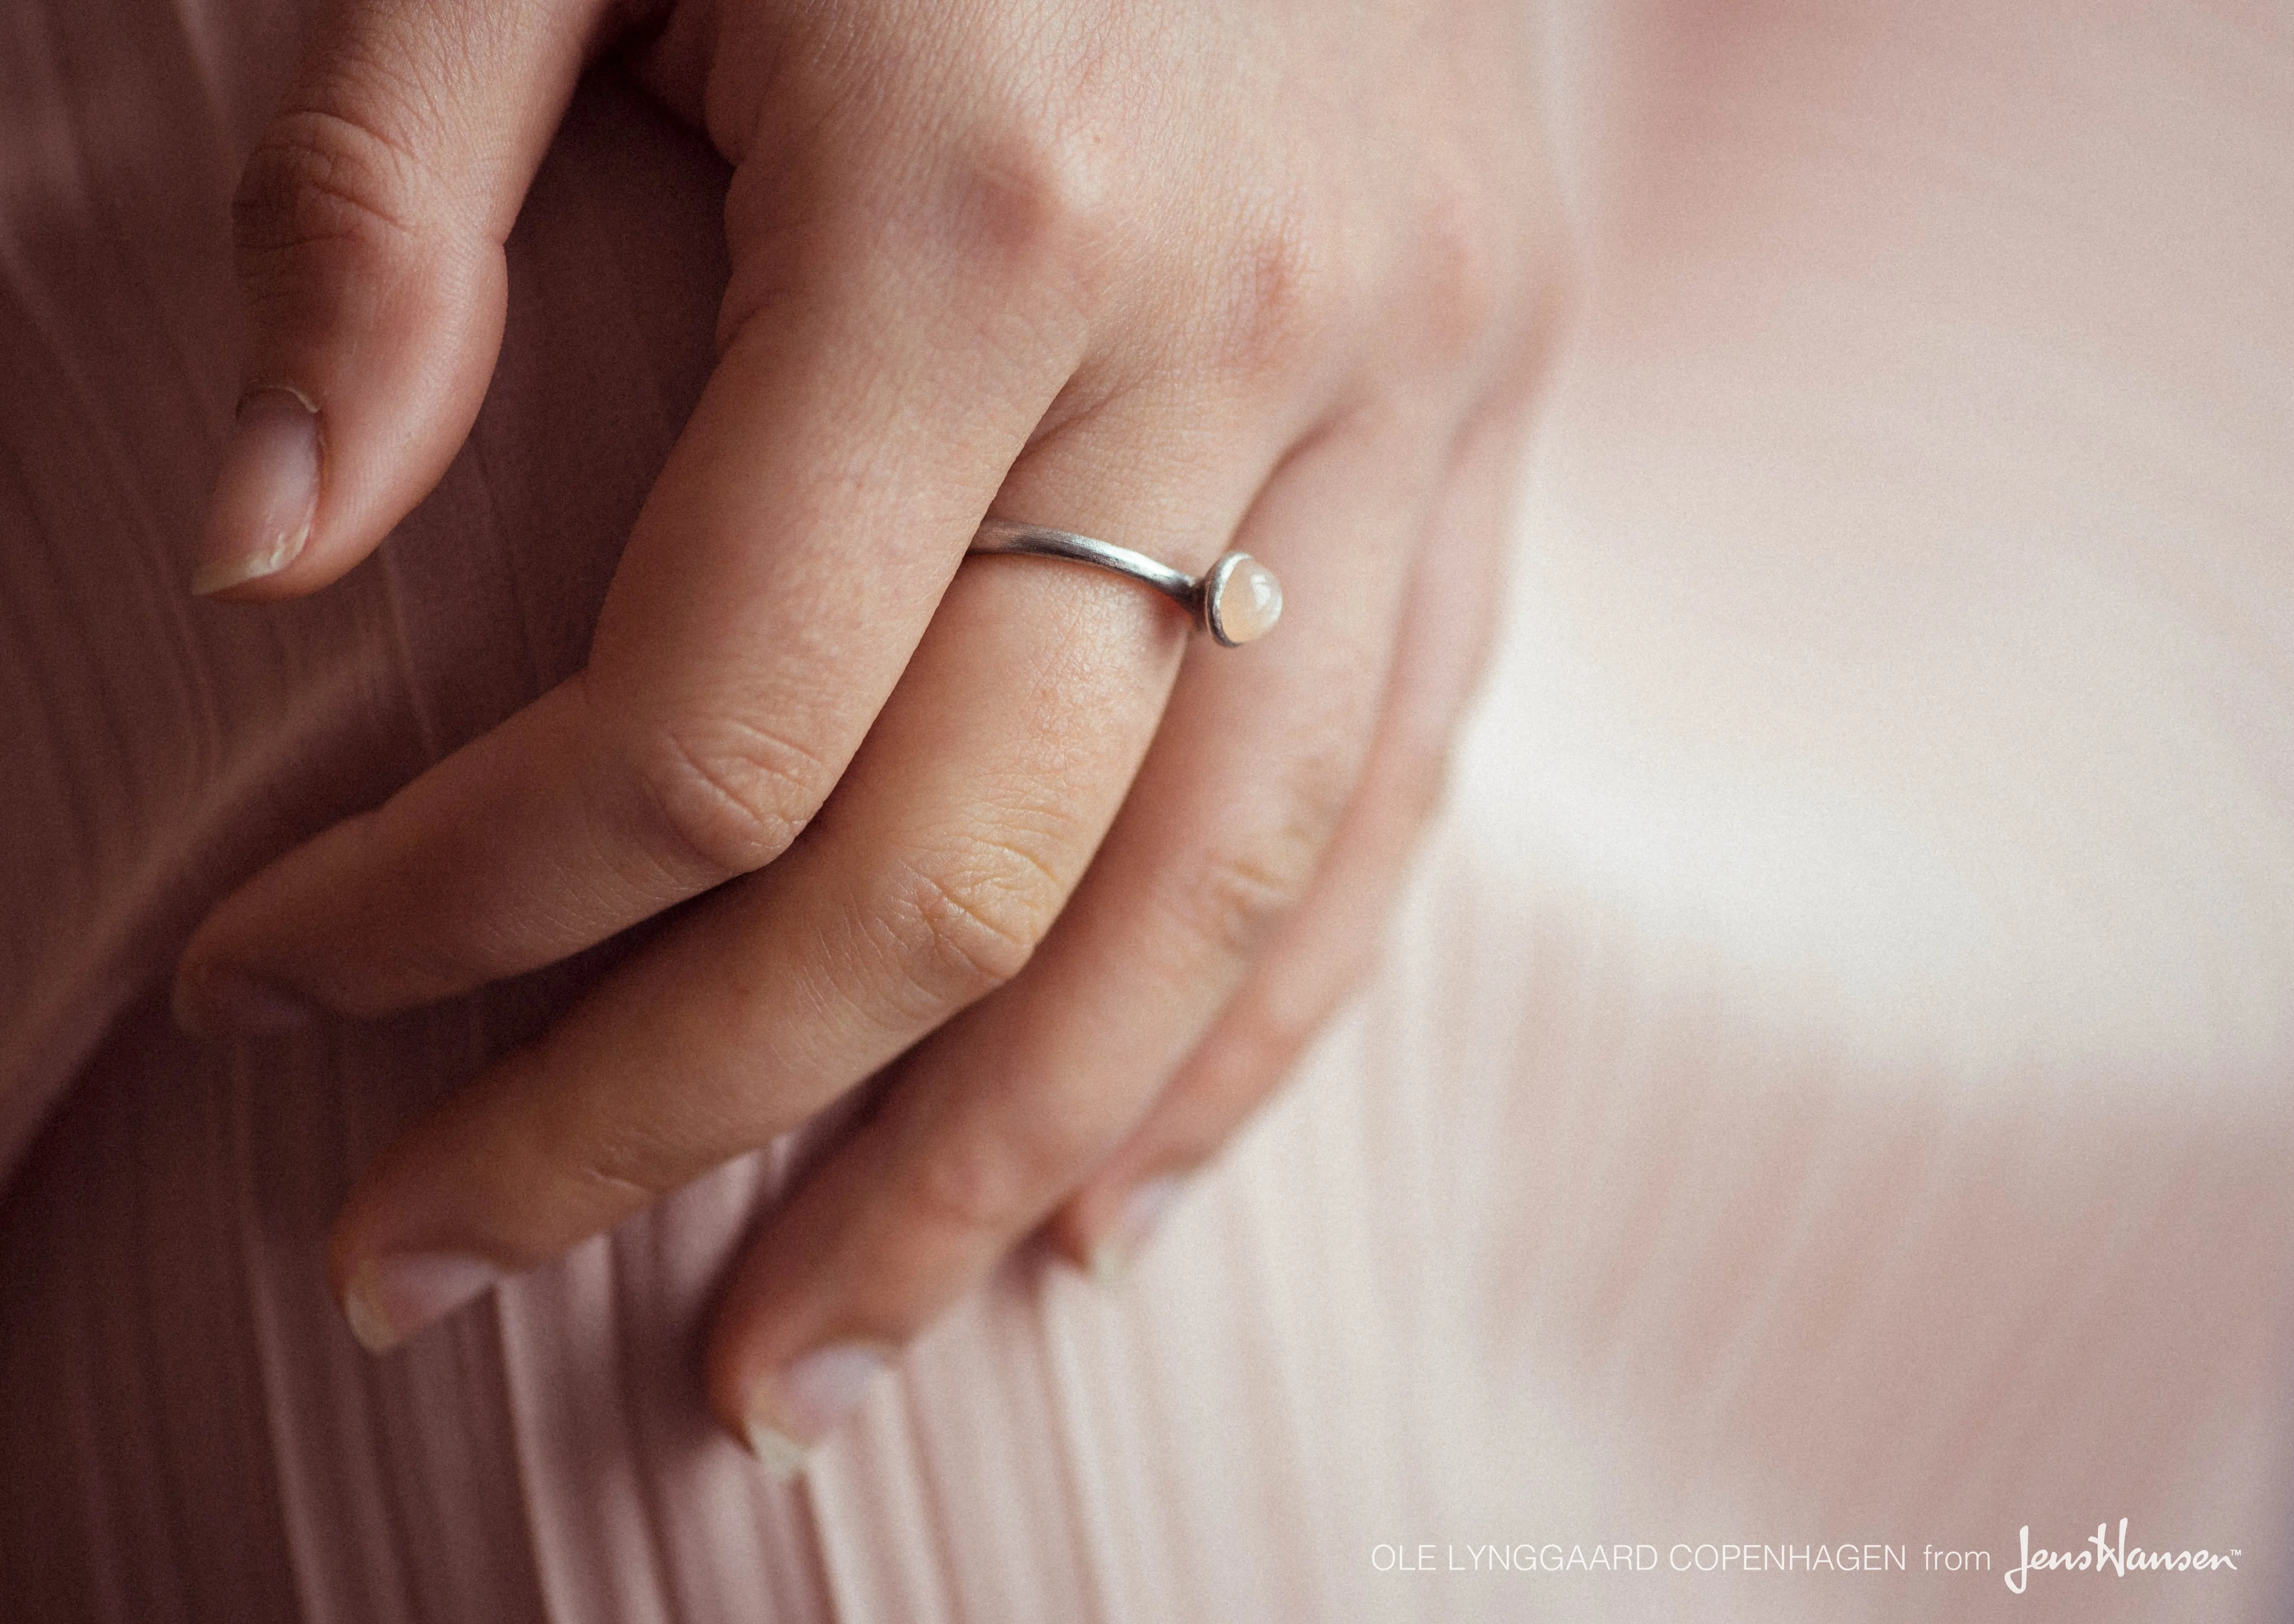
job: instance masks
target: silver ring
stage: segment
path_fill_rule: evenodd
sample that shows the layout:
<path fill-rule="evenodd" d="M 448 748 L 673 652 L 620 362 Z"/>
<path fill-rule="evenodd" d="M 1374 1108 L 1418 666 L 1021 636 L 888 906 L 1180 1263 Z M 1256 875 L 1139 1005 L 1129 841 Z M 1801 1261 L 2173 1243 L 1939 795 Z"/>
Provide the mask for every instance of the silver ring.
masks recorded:
<path fill-rule="evenodd" d="M 1002 519 L 988 519 L 979 527 L 967 554 L 1015 554 L 1067 559 L 1106 569 L 1147 584 L 1180 605 L 1200 629 L 1208 631 L 1221 646 L 1231 647 L 1253 640 L 1273 628 L 1282 610 L 1282 591 L 1273 572 L 1245 552 L 1229 551 L 1200 578 L 1194 577 L 1131 549 L 1075 533 Z"/>

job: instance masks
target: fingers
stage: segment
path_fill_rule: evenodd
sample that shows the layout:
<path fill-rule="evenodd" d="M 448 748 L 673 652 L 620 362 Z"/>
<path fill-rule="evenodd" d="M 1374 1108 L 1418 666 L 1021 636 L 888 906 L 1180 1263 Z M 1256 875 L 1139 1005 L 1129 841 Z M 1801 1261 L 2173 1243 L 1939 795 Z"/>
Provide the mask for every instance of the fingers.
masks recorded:
<path fill-rule="evenodd" d="M 1367 419 L 1296 453 L 1267 485 L 1236 544 L 1269 561 L 1286 580 L 1287 617 L 1276 637 L 1235 653 L 1203 649 L 1192 660 L 1126 811 L 1045 949 L 1015 983 L 947 1028 L 905 1061 L 874 1116 L 819 1168 L 766 1230 L 728 1285 L 711 1344 L 708 1379 L 713 1407 L 770 1465 L 787 1469 L 857 1393 L 855 1379 L 907 1341 L 990 1269 L 1120 1141 L 1215 1015 L 1289 905 L 1305 893 L 1358 767 L 1382 682 L 1405 549 L 1389 544 L 1397 529 L 1421 522 L 1434 474 L 1421 426 Z M 1289 561 L 1312 558 L 1317 573 L 1298 579 Z"/>
<path fill-rule="evenodd" d="M 783 860 L 706 899 L 626 963 L 535 1045 L 494 1066 L 386 1151 L 362 1180 L 337 1228 L 331 1264 L 354 1326 L 371 1346 L 395 1342 L 502 1273 L 552 1256 L 723 1160 L 768 1142 L 1020 970 L 1082 874 L 1146 749 L 1188 631 L 1184 615 L 1138 584 L 1081 566 L 1028 559 L 982 559 L 962 572 L 834 800 Z M 1097 522 L 1183 559 L 1210 556 L 1242 498 L 1136 467 L 1141 489 L 1169 499 L 1122 510 L 1018 469 L 1012 499 L 1077 524 Z M 1165 533 L 1156 518 L 1183 512 L 1196 535 Z"/>
<path fill-rule="evenodd" d="M 1053 1216 L 1046 1236 L 1073 1261 L 1104 1279 L 1120 1272 L 1192 1173 L 1216 1155 L 1290 1072 L 1315 1035 L 1374 962 L 1380 926 L 1403 879 L 1420 832 L 1439 802 L 1453 735 L 1486 662 L 1501 596 L 1507 532 L 1527 426 L 1521 408 L 1514 404 L 1485 416 L 1462 441 L 1416 567 L 1369 759 L 1309 895 L 1286 920 L 1208 1032 L 1143 1118 Z"/>
<path fill-rule="evenodd" d="M 221 904 L 193 936 L 176 977 L 177 1016 L 193 1031 L 264 1028 L 297 1006 L 370 1016 L 453 994 L 557 960 L 777 856 L 819 808 L 898 678 L 998 484 L 1074 368 L 1070 349 L 1015 341 L 1010 312 L 1030 302 L 1029 288 L 951 281 L 921 293 L 907 272 L 878 256 L 874 272 L 843 259 L 795 264 L 790 296 L 767 304 L 735 334 L 634 527 L 592 642 L 590 668 L 418 778 L 376 811 L 345 821 L 286 857 Z"/>
<path fill-rule="evenodd" d="M 606 0 L 527 0 L 491 7 L 431 0 L 354 0 L 314 45 L 246 166 L 233 208 L 248 338 L 242 402 L 200 541 L 193 591 L 249 602 L 313 591 L 351 568 L 436 483 L 472 425 L 501 339 L 506 288 L 501 244 L 569 97 Z"/>

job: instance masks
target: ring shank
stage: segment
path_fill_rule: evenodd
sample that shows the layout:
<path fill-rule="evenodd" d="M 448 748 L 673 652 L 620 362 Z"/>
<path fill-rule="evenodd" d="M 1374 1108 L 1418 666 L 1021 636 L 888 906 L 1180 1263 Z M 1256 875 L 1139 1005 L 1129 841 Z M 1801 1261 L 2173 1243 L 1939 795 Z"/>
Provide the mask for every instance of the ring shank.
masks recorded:
<path fill-rule="evenodd" d="M 991 518 L 981 524 L 968 551 L 973 554 L 1015 554 L 1061 558 L 1092 564 L 1135 578 L 1167 596 L 1194 616 L 1199 614 L 1203 584 L 1197 579 L 1132 549 L 1070 532 L 1007 520 Z"/>

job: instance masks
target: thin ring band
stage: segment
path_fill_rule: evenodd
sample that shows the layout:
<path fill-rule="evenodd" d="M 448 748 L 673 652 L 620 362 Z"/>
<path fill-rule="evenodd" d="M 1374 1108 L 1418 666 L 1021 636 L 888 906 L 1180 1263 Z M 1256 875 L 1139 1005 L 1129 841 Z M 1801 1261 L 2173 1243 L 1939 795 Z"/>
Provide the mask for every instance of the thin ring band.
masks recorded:
<path fill-rule="evenodd" d="M 1059 558 L 1094 565 L 1143 582 L 1174 600 L 1221 646 L 1232 647 L 1252 640 L 1272 629 L 1281 613 L 1282 592 L 1272 572 L 1245 552 L 1229 551 L 1199 579 L 1129 548 L 1072 532 L 993 517 L 981 524 L 967 552 L 977 555 L 1012 554 Z"/>

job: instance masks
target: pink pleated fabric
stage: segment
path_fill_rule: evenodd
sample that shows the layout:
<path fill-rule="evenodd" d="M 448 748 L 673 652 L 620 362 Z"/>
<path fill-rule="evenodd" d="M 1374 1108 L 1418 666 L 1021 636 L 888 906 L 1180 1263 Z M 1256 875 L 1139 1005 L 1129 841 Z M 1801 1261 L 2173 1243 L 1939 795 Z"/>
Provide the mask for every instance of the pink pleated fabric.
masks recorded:
<path fill-rule="evenodd" d="M 1666 1620 L 2270 1620 L 2294 1613 L 2294 18 L 2259 2 L 1825 0 L 1556 7 L 1553 96 L 1587 275 L 1527 492 L 1509 639 L 1374 983 L 1115 1290 L 1023 1258 L 924 1341 L 796 1489 L 769 1483 L 700 1409 L 696 1340 L 718 1271 L 803 1146 L 735 1164 L 378 1361 L 352 1344 L 322 1287 L 321 1237 L 355 1170 L 423 1106 L 562 1009 L 594 962 L 387 1021 L 225 1046 L 177 1036 L 163 1006 L 171 959 L 205 908 L 289 844 L 378 799 L 575 668 L 626 526 L 706 374 L 721 264 L 718 160 L 609 71 L 587 84 L 510 244 L 510 331 L 483 418 L 442 487 L 366 566 L 309 602 L 251 611 L 189 598 L 187 554 L 234 395 L 227 197 L 304 27 L 291 0 L 17 0 L 0 10 L 0 1620 L 398 1624 Z M 2212 1571 L 2011 1571 L 2022 1547 L 2075 1551 L 2125 1517 L 2132 1547 L 2236 1555 Z"/>

